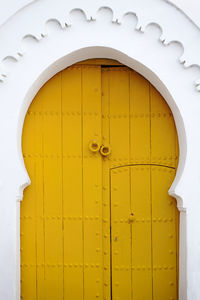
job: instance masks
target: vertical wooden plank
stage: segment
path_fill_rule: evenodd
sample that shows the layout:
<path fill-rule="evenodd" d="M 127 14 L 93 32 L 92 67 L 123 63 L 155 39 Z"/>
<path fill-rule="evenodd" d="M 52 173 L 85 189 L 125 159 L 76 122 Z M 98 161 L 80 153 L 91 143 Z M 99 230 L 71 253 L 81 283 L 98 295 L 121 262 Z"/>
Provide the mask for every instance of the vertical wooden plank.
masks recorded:
<path fill-rule="evenodd" d="M 83 131 L 83 204 L 84 232 L 84 299 L 103 299 L 102 290 L 103 275 L 102 268 L 102 190 L 102 168 L 101 157 L 98 153 L 94 153 L 90 151 L 88 146 L 90 141 L 95 139 L 101 141 L 101 70 L 99 66 L 82 66 L 82 105 L 83 121 L 82 125 Z"/>
<path fill-rule="evenodd" d="M 132 234 L 132 299 L 143 300 L 153 300 L 152 295 L 152 256 L 151 252 L 152 248 L 151 239 L 151 208 L 150 185 L 150 166 L 135 166 L 131 168 L 131 210 L 134 214 L 134 218 L 133 222 L 131 226 Z"/>
<path fill-rule="evenodd" d="M 122 170 L 122 172 L 126 171 L 122 177 L 117 176 L 118 181 L 114 184 L 114 188 L 118 189 L 119 184 L 119 191 L 118 197 L 125 199 L 120 205 L 121 210 L 120 213 L 122 214 L 118 219 L 117 215 L 116 217 L 120 223 L 122 217 L 122 223 L 116 224 L 112 222 L 112 235 L 111 239 L 112 243 L 111 250 L 112 248 L 112 294 L 113 298 L 118 297 L 121 299 L 131 299 L 131 248 L 131 229 L 129 225 L 127 227 L 127 222 L 130 212 L 130 175 L 129 168 L 127 168 Z M 111 166 L 118 166 L 128 164 L 130 163 L 130 122 L 129 118 L 130 112 L 130 72 L 128 68 L 124 67 L 116 67 L 114 68 L 110 67 L 109 72 L 110 116 L 110 141 L 112 149 L 111 158 Z M 119 235 L 119 242 L 114 241 L 116 237 L 113 235 Z M 113 213 L 112 201 L 113 201 L 111 195 L 111 209 Z M 127 247 L 127 253 L 125 256 L 125 247 Z M 123 187 L 119 180 L 122 180 L 124 187 Z M 121 169 L 112 172 L 121 172 Z M 116 208 L 113 215 L 116 216 Z"/>
<path fill-rule="evenodd" d="M 166 300 L 172 298 L 177 299 L 177 280 L 176 259 L 177 254 L 176 243 L 176 209 L 177 211 L 175 200 L 168 195 L 168 191 L 174 177 L 174 170 L 169 168 L 161 167 L 151 167 L 152 192 L 152 229 L 153 269 L 154 269 L 153 276 L 153 290 L 154 298 Z"/>
<path fill-rule="evenodd" d="M 25 197 L 25 201 L 27 201 L 26 205 L 22 208 L 21 213 L 21 274 L 22 286 L 21 295 L 26 299 L 36 300 L 37 290 L 36 292 L 37 282 L 37 272 L 36 265 L 37 267 L 36 246 L 36 237 L 35 214 L 35 185 L 30 186 L 32 187 L 27 188 L 26 192 L 24 193 Z M 31 178 L 35 179 L 35 163 L 33 158 L 29 158 L 26 162 L 27 167 L 30 171 Z M 26 250 L 29 249 L 29 251 Z"/>
<path fill-rule="evenodd" d="M 122 168 L 118 168 L 111 170 L 111 243 L 112 271 L 112 299 L 116 299 L 123 300 L 123 299 L 130 300 L 132 299 L 131 264 L 131 249 L 132 245 L 131 238 L 131 227 L 132 225 L 128 223 L 129 216 L 131 211 L 130 206 L 131 204 L 129 167 L 124 167 Z"/>
<path fill-rule="evenodd" d="M 111 262 L 110 255 L 111 255 L 110 250 L 110 228 L 111 224 L 110 219 L 110 171 L 109 172 L 110 166 L 110 156 L 106 157 L 102 157 L 102 183 L 103 187 L 102 191 L 103 217 L 103 262 L 104 270 L 103 268 L 104 278 L 104 283 L 103 287 L 104 295 L 104 300 L 108 300 L 111 299 L 111 272 L 110 267 L 111 269 L 110 260 Z M 110 92 L 109 68 L 101 68 L 101 73 L 102 79 L 101 81 L 102 89 L 102 142 L 106 145 L 110 145 L 110 118 L 108 117 L 110 114 L 110 95 L 109 90 Z"/>
<path fill-rule="evenodd" d="M 154 87 L 150 86 L 151 110 L 151 164 L 158 164 L 176 167 L 177 162 L 176 153 L 176 131 L 173 117 L 171 111 L 166 103 L 162 97 Z"/>
<path fill-rule="evenodd" d="M 37 285 L 36 290 L 37 296 L 37 300 L 45 299 L 45 288 L 44 290 L 45 282 L 44 284 L 45 275 L 44 271 L 45 269 L 44 265 L 45 261 L 45 242 L 44 238 L 45 234 L 44 205 L 43 201 L 44 189 L 43 187 L 44 183 L 44 161 L 43 150 L 44 122 L 43 97 L 43 93 L 39 92 L 36 96 L 31 106 L 31 110 L 35 113 L 35 144 L 36 176 L 34 182 L 36 189 L 36 195 L 35 199 L 36 205 L 36 212 L 37 216 L 36 223 L 36 227 L 37 235 L 36 233 L 37 245 L 36 249 L 37 253 Z"/>
<path fill-rule="evenodd" d="M 175 200 L 169 197 L 168 191 L 173 181 L 175 174 L 175 170 L 172 169 L 152 167 L 151 175 L 152 185 L 152 204 L 153 222 L 152 226 L 153 234 L 153 253 L 154 275 L 154 293 L 155 297 L 166 299 L 171 296 L 175 299 L 177 298 L 177 248 L 176 242 L 177 236 L 177 225 L 178 213 Z M 176 130 L 172 114 L 167 104 L 156 90 L 151 86 L 150 90 L 151 104 L 151 164 L 159 164 L 176 168 L 177 164 L 177 153 L 178 149 L 177 144 L 177 137 Z M 158 247 L 158 241 L 160 242 Z"/>
<path fill-rule="evenodd" d="M 50 80 L 47 85 L 43 87 L 43 102 L 44 124 L 43 150 L 44 160 L 44 207 L 45 229 L 45 299 L 54 298 L 59 299 L 63 299 L 63 250 L 62 215 L 62 209 L 63 205 L 62 200 L 62 172 L 61 143 L 61 74 L 59 73 Z"/>
<path fill-rule="evenodd" d="M 135 215 L 135 219 L 132 225 L 132 289 L 134 297 L 138 299 L 152 299 L 152 274 L 151 251 L 151 210 L 150 187 L 150 170 L 148 166 L 142 166 L 142 164 L 150 164 L 150 110 L 149 87 L 149 82 L 140 75 L 131 70 L 130 75 L 130 148 L 131 164 L 140 164 L 140 166 L 134 167 L 131 168 L 131 209 Z M 145 285 L 145 289 L 142 289 L 142 285 Z"/>
<path fill-rule="evenodd" d="M 36 222 L 37 234 L 36 239 L 37 237 L 37 300 L 40 300 L 45 299 L 45 288 L 44 290 L 45 282 L 44 284 L 45 276 L 45 246 L 44 248 L 45 242 L 44 238 L 45 234 L 45 222 L 44 217 L 43 196 L 43 159 L 39 158 L 38 160 L 37 158 L 36 171 L 36 176 L 35 180 L 36 190 L 36 199 L 35 199 L 37 207 L 37 217 Z M 37 132 L 41 131 L 41 127 L 37 125 Z M 38 125 L 41 125 L 41 122 L 38 122 Z"/>
<path fill-rule="evenodd" d="M 67 69 L 62 72 L 62 113 L 63 135 L 63 186 L 64 208 L 64 291 L 64 299 L 83 299 L 83 285 L 84 281 L 83 266 L 83 228 L 82 191 L 82 89 L 81 66 L 74 66 Z"/>
<path fill-rule="evenodd" d="M 130 86 L 129 70 L 124 67 L 116 67 L 114 68 L 110 68 L 109 75 L 110 73 L 110 141 L 112 149 L 112 165 L 117 166 L 127 164 L 129 163 L 129 104 L 130 106 L 129 99 L 130 95 L 129 94 L 129 84 Z"/>
<path fill-rule="evenodd" d="M 43 132 L 43 106 L 42 97 L 43 93 L 40 91 L 34 99 L 28 111 L 25 121 L 23 133 L 23 144 L 22 146 L 26 165 L 31 181 L 31 185 L 25 190 L 24 197 L 21 208 L 21 212 L 24 216 L 24 220 L 30 220 L 29 213 L 33 215 L 32 224 L 35 228 L 34 233 L 28 224 L 24 224 L 24 230 L 23 227 L 23 219 L 21 225 L 21 242 L 23 243 L 23 237 L 31 240 L 22 246 L 26 257 L 28 255 L 34 251 L 34 264 L 31 265 L 31 269 L 34 270 L 34 275 L 35 279 L 31 279 L 29 275 L 24 275 L 22 269 L 22 295 L 26 299 L 32 299 L 32 297 L 36 297 L 38 299 L 44 299 L 44 236 L 43 203 L 43 152 L 42 148 Z M 28 272 L 28 264 L 24 263 L 24 258 L 22 254 L 21 258 L 22 264 Z M 23 294 L 23 289 L 27 286 L 26 296 Z M 28 285 L 34 286 L 34 291 Z M 28 163 L 30 160 L 31 164 Z"/>
<path fill-rule="evenodd" d="M 177 279 L 176 277 L 177 285 L 177 299 L 179 299 L 179 255 L 180 253 L 179 246 L 180 232 L 179 234 L 180 226 L 180 213 L 177 207 L 177 203 L 176 199 L 172 199 L 174 200 L 174 204 L 176 208 L 175 207 L 176 213 L 176 246 L 177 252 L 176 257 L 176 261 Z M 176 160 L 175 165 L 175 169 L 174 178 L 178 167 L 179 161 L 179 146 L 178 135 L 175 127 L 175 137 L 176 143 L 175 154 Z"/>
<path fill-rule="evenodd" d="M 150 164 L 150 109 L 149 88 L 149 82 L 139 74 L 133 71 L 130 71 L 130 146 L 131 164 Z"/>

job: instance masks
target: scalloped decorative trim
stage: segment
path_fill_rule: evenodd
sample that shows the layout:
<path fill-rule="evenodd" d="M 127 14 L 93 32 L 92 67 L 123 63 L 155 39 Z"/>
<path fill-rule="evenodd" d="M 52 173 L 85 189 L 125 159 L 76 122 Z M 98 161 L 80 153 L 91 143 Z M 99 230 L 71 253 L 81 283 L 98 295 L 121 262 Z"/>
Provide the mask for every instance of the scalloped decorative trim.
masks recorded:
<path fill-rule="evenodd" d="M 138 20 L 135 25 L 133 21 L 134 29 L 135 30 L 139 31 L 141 34 L 146 32 L 147 27 L 152 26 L 152 25 L 156 27 L 160 30 L 160 35 L 159 39 L 164 46 L 168 46 L 174 43 L 178 44 L 182 49 L 182 54 L 179 58 L 180 63 L 185 69 L 192 68 L 197 68 L 200 74 L 200 64 L 191 64 L 186 61 L 184 54 L 185 50 L 184 46 L 181 41 L 175 40 L 168 40 L 166 36 L 164 36 L 164 31 L 161 25 L 155 22 L 151 22 L 146 24 L 142 24 L 139 17 L 135 12 L 129 11 L 123 14 L 121 18 L 116 18 L 113 10 L 109 7 L 102 6 L 97 10 L 96 15 L 100 11 L 104 9 L 109 10 L 112 15 L 111 22 L 119 26 L 123 26 L 123 18 L 128 15 L 132 15 Z M 47 38 L 49 34 L 45 31 L 36 34 L 32 33 L 28 33 L 21 38 L 20 45 L 20 51 L 10 55 L 6 56 L 1 60 L 0 64 L 1 68 L 0 77 L 0 82 L 2 83 L 6 81 L 9 76 L 8 71 L 6 66 L 10 66 L 15 63 L 20 62 L 25 54 L 24 43 L 27 39 L 33 43 L 38 43 Z M 52 18 L 48 19 L 44 22 L 44 28 L 49 23 L 53 23 L 62 30 L 66 30 L 66 32 L 69 27 L 73 26 L 73 22 L 71 22 L 71 17 L 73 13 L 79 11 L 82 15 L 86 22 L 96 22 L 96 16 L 91 16 L 86 13 L 83 9 L 79 8 L 75 8 L 69 11 L 69 18 L 65 20 L 56 18 Z M 200 92 L 200 77 L 194 81 L 194 85 L 197 91 Z M 165 2 L 169 3 L 167 0 Z"/>

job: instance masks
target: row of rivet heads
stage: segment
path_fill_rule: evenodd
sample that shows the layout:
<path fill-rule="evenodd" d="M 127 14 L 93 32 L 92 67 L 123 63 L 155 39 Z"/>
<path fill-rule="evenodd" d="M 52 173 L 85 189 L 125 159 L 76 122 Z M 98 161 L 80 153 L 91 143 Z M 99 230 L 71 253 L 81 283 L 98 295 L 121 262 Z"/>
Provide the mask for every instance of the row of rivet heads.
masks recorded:
<path fill-rule="evenodd" d="M 169 252 L 169 254 L 172 254 L 170 255 L 174 254 L 174 251 L 170 249 Z M 120 252 L 116 250 L 115 252 L 114 250 L 114 255 L 118 255 L 119 253 Z"/>
<path fill-rule="evenodd" d="M 83 219 L 80 215 L 80 217 L 76 217 L 70 216 L 72 217 L 53 216 L 42 216 L 38 217 L 28 216 L 21 216 L 20 219 L 23 220 L 34 220 L 35 218 L 39 218 L 43 220 L 64 220 L 75 221 L 80 220 L 97 221 L 101 219 L 98 217 L 93 217 L 85 216 Z M 155 222 L 172 222 L 175 220 L 172 218 L 158 218 L 146 219 L 142 218 L 142 219 L 137 218 L 133 220 L 135 221 L 133 222 L 140 222 L 145 223 L 143 222 L 148 222 L 148 223 L 152 221 Z M 117 219 L 113 220 L 113 223 L 125 223 L 129 222 L 129 219 Z M 103 219 L 101 220 L 105 223 L 107 223 L 110 221 L 107 219 Z"/>
<path fill-rule="evenodd" d="M 83 268 L 81 267 L 88 268 L 100 268 L 100 264 L 81 264 L 77 263 L 73 264 L 72 263 L 66 264 L 46 264 L 42 263 L 44 264 L 21 264 L 21 267 L 25 268 L 32 267 L 48 267 L 52 268 L 59 267 L 78 268 Z M 153 270 L 157 271 L 161 270 L 159 271 L 165 270 L 163 271 L 171 270 L 175 270 L 175 267 L 171 266 L 154 266 L 153 268 L 149 267 L 141 266 L 113 266 L 113 269 L 116 271 L 124 271 L 122 270 L 128 271 L 132 270 L 139 271 L 144 271 L 148 270 L 149 271 L 153 269 Z M 109 270 L 109 267 L 105 265 L 104 270 Z"/>
<path fill-rule="evenodd" d="M 23 157 L 26 158 L 50 158 L 57 159 L 68 158 L 73 159 L 71 158 L 75 159 L 90 158 L 98 158 L 98 156 L 94 154 L 92 155 L 68 155 L 62 154 L 64 155 L 56 154 L 50 154 L 34 153 L 30 153 L 28 154 L 23 154 Z"/>
<path fill-rule="evenodd" d="M 79 111 L 66 112 L 56 111 L 28 111 L 28 115 L 37 115 L 54 116 L 80 116 L 83 114 Z M 97 112 L 84 112 L 83 115 L 86 116 L 99 116 L 97 115 L 101 116 L 101 114 Z"/>
<path fill-rule="evenodd" d="M 152 156 L 151 159 L 154 160 L 174 160 L 178 158 L 178 156 L 172 156 L 174 155 L 167 156 L 165 155 L 164 157 L 160 156 L 156 157 L 157 156 Z M 150 155 L 149 157 L 141 156 L 137 157 L 137 156 L 133 158 L 133 157 L 130 158 L 130 162 L 133 162 L 134 159 L 134 161 L 137 160 L 150 160 Z M 122 157 L 120 158 L 112 158 L 113 161 L 120 161 L 129 160 L 129 158 L 125 157 L 124 158 Z"/>
<path fill-rule="evenodd" d="M 166 159 L 168 158 L 159 158 L 154 160 L 146 159 L 147 160 L 140 159 L 130 160 L 126 158 L 124 160 L 123 158 L 117 159 L 109 157 L 103 157 L 112 162 L 111 167 L 112 169 L 117 167 L 126 165 L 130 165 L 130 167 L 134 167 L 134 170 L 139 171 L 149 170 L 151 168 L 154 172 L 154 170 L 164 172 L 173 173 L 176 165 L 176 161 L 177 159 L 172 158 Z M 99 159 L 99 157 L 96 152 L 92 155 L 83 155 L 83 157 L 80 155 L 68 155 L 52 154 L 30 153 L 28 154 L 23 154 L 23 156 L 26 160 L 26 158 L 37 159 L 37 158 L 42 159 L 77 159 L 81 160 L 82 158 L 87 159 Z M 129 171 L 128 170 L 127 167 L 122 168 L 113 174 L 115 174 Z M 163 165 L 163 167 L 158 167 L 160 166 L 155 167 L 154 164 Z M 144 165 L 143 167 L 139 167 L 136 165 Z M 170 168 L 170 170 L 168 169 L 166 168 Z"/>
<path fill-rule="evenodd" d="M 149 113 L 131 114 L 114 114 L 116 115 L 108 114 L 102 114 L 98 112 L 83 112 L 84 117 L 85 116 L 99 116 L 103 118 L 149 118 L 150 116 L 154 118 L 156 117 L 160 118 L 161 117 L 172 117 L 172 114 L 170 113 L 163 113 L 159 112 L 155 113 Z M 81 116 L 82 114 L 80 111 L 73 111 L 69 112 L 59 111 L 28 111 L 28 115 L 40 115 L 59 116 L 61 115 L 66 116 Z"/>
<path fill-rule="evenodd" d="M 100 294 L 96 294 L 96 298 L 99 298 L 100 296 Z M 26 297 L 22 295 L 20 296 L 22 300 L 23 299 Z M 119 299 L 114 299 L 117 300 Z"/>
<path fill-rule="evenodd" d="M 30 116 L 57 116 L 55 117 L 60 116 L 79 116 L 79 117 L 83 114 L 80 112 L 75 112 L 77 111 L 72 112 L 68 112 L 52 111 L 29 111 L 28 114 Z M 102 117 L 104 116 L 100 114 L 102 113 L 94 112 L 84 112 L 83 115 L 86 116 L 97 116 Z M 112 116 L 115 117 L 117 116 Z"/>
<path fill-rule="evenodd" d="M 168 203 L 170 206 L 174 204 L 172 203 L 174 203 L 176 202 L 172 199 L 170 199 L 169 198 Z M 113 206 L 115 207 L 119 207 L 119 203 L 114 203 Z M 115 188 L 112 189 L 115 191 L 117 191 L 117 189 Z M 142 218 L 142 221 L 146 219 Z M 140 220 L 138 219 L 137 219 L 138 221 Z M 120 202 L 120 204 L 121 204 L 121 203 Z M 103 203 L 103 205 L 104 205 L 104 204 Z M 159 219 L 160 221 L 160 218 Z M 148 220 L 149 220 L 149 219 L 148 218 Z"/>
<path fill-rule="evenodd" d="M 111 272 L 110 263 L 110 193 L 109 178 L 110 176 L 109 171 L 110 167 L 110 163 L 108 160 L 104 162 L 103 170 L 105 173 L 102 184 L 103 191 L 102 196 L 102 202 L 103 206 L 102 210 L 103 218 L 103 228 L 102 226 L 103 234 L 103 263 L 104 267 L 103 269 L 104 287 L 103 292 L 104 296 L 104 300 L 109 299 L 110 299 L 110 270 Z M 110 140 L 108 139 L 107 139 L 103 134 L 103 140 Z"/>
<path fill-rule="evenodd" d="M 99 298 L 100 296 L 99 292 L 97 295 L 96 293 L 96 298 Z M 20 296 L 22 300 L 23 299 L 26 297 L 22 295 Z M 118 299 L 113 299 L 116 300 L 120 300 Z M 106 300 L 106 299 L 105 298 L 105 300 Z"/>
<path fill-rule="evenodd" d="M 141 157 L 141 158 L 130 159 L 126 158 L 120 158 L 106 157 L 108 161 L 109 160 L 113 162 L 111 166 L 111 168 L 118 167 L 119 165 L 128 164 L 132 164 L 136 166 L 132 166 L 136 171 L 140 171 L 149 170 L 150 166 L 151 166 L 153 170 L 157 170 L 159 171 L 172 173 L 174 171 L 170 170 L 167 170 L 164 166 L 168 167 L 175 168 L 175 163 L 177 159 L 176 157 L 160 157 L 156 158 L 154 157 L 150 162 L 150 159 Z M 79 159 L 86 158 L 95 159 L 99 158 L 96 154 L 90 155 L 83 155 L 83 157 L 80 155 L 68 155 L 62 154 L 64 155 L 56 154 L 52 154 L 32 153 L 27 153 L 22 155 L 25 158 L 38 158 L 45 159 L 43 158 L 50 159 L 64 159 L 62 158 L 71 159 Z M 153 164 L 163 164 L 163 167 L 153 167 Z M 118 173 L 127 172 L 127 168 L 126 168 L 122 170 L 118 170 Z M 147 166 L 139 167 L 135 165 L 149 165 Z M 119 162 L 116 165 L 115 162 Z"/>
<path fill-rule="evenodd" d="M 133 160 L 134 159 L 120 158 L 106 157 L 106 159 L 111 161 L 112 163 L 111 168 L 117 168 L 117 167 L 130 164 L 130 167 L 134 167 L 134 170 L 139 171 L 149 170 L 150 166 L 152 170 L 153 170 L 171 173 L 173 173 L 175 168 L 175 165 L 177 158 L 165 158 L 167 157 L 161 158 L 156 158 L 150 161 L 150 159 L 137 158 Z M 64 155 L 56 154 L 50 154 L 34 153 L 31 153 L 27 154 L 23 154 L 23 158 L 27 158 L 38 159 L 36 158 L 45 159 L 79 159 L 81 160 L 82 158 L 87 159 L 99 159 L 99 157 L 96 152 L 92 155 L 83 155 L 83 157 L 80 155 L 68 155 L 62 154 Z M 127 172 L 127 167 L 122 168 L 114 174 L 118 173 Z M 155 167 L 154 164 L 159 164 L 164 166 L 162 167 L 158 167 L 160 166 Z M 146 165 L 148 166 L 139 167 L 136 165 Z M 167 167 L 172 169 L 168 170 Z"/>
<path fill-rule="evenodd" d="M 85 216 L 84 218 L 80 216 L 69 216 L 65 217 L 61 216 L 40 216 L 36 217 L 32 216 L 21 216 L 20 219 L 22 220 L 31 219 L 29 220 L 37 218 L 48 220 L 75 220 L 73 221 L 82 220 L 87 220 L 96 221 L 101 219 L 97 216 L 94 217 L 90 216 Z M 107 222 L 107 220 L 102 220 L 103 222 Z"/>
<path fill-rule="evenodd" d="M 75 154 L 68 155 L 62 154 L 64 155 L 49 153 L 50 154 L 36 153 L 24 153 L 23 155 L 26 159 L 26 157 L 47 158 L 75 158 L 80 159 L 81 157 L 82 159 L 82 155 L 73 155 Z M 139 162 L 142 161 L 148 161 L 149 163 L 149 167 L 150 167 L 153 162 L 151 161 L 151 165 L 150 163 L 150 157 L 146 157 L 142 156 L 140 157 L 130 158 L 130 159 L 126 157 L 116 158 L 111 158 L 109 159 L 116 162 L 119 161 L 126 161 L 130 163 L 133 163 L 137 161 Z M 167 157 L 169 156 L 160 157 L 162 156 L 156 157 L 155 156 L 151 158 L 154 161 L 169 161 L 167 160 L 173 161 L 178 159 L 178 157 L 176 155 L 175 157 L 171 156 Z M 84 155 L 83 158 L 90 158 L 94 157 L 94 155 Z M 141 168 L 145 168 L 146 170 L 147 166 L 141 166 L 138 168 L 138 166 L 133 166 L 136 167 L 139 171 Z"/>
<path fill-rule="evenodd" d="M 167 173 L 172 173 L 170 174 L 174 173 L 174 168 L 172 167 L 162 166 L 164 167 L 156 167 L 152 165 L 149 165 L 149 166 L 145 166 L 141 167 L 134 166 L 119 168 L 121 167 L 114 169 L 112 169 L 112 174 L 117 174 L 125 172 L 128 172 L 130 169 L 130 167 L 135 168 L 132 170 L 137 171 L 142 171 L 147 170 L 145 171 L 150 171 L 150 167 L 151 167 L 152 172 L 153 171 L 157 171 Z"/>
<path fill-rule="evenodd" d="M 117 271 L 121 271 L 124 270 L 128 271 L 132 270 L 139 271 L 144 271 L 148 270 L 149 271 L 153 269 L 153 270 L 157 270 L 157 271 L 161 270 L 162 272 L 162 270 L 166 271 L 169 270 L 173 270 L 176 268 L 172 266 L 154 266 L 153 268 L 149 267 L 141 266 L 131 266 L 133 267 L 127 266 L 114 266 L 113 269 Z"/>
<path fill-rule="evenodd" d="M 51 268 L 60 267 L 67 267 L 71 268 L 73 267 L 77 268 L 81 267 L 82 269 L 82 267 L 87 268 L 99 268 L 100 266 L 100 264 L 90 263 L 91 264 L 87 263 L 84 264 L 80 263 L 76 263 L 72 264 L 74 263 L 65 264 L 67 263 L 61 264 L 62 263 L 58 264 L 60 263 L 54 264 L 47 263 L 43 264 L 45 263 L 39 264 L 29 264 L 23 263 L 25 264 L 21 264 L 21 267 L 27 268 L 30 267 L 53 267 Z"/>
<path fill-rule="evenodd" d="M 169 199 L 168 202 L 169 205 L 172 205 L 174 203 L 173 199 Z M 115 207 L 118 207 L 119 205 L 120 204 L 116 202 L 112 205 Z M 113 191 L 117 191 L 118 189 L 115 187 L 112 188 Z"/>
<path fill-rule="evenodd" d="M 100 248 L 96 248 L 96 252 L 99 253 L 101 252 L 101 249 Z M 23 252 L 23 247 L 21 247 L 20 250 L 21 251 Z M 105 255 L 109 254 L 105 251 L 104 254 Z M 22 233 L 19 235 L 24 236 L 24 233 Z M 96 235 L 100 235 L 98 234 L 100 233 L 96 234 Z"/>
<path fill-rule="evenodd" d="M 139 222 L 146 223 L 144 222 L 150 223 L 151 221 L 156 222 L 173 222 L 173 218 L 153 218 L 152 220 L 150 219 L 134 219 L 134 222 Z M 113 223 L 128 223 L 129 221 L 129 219 L 122 219 L 118 220 L 113 220 Z"/>

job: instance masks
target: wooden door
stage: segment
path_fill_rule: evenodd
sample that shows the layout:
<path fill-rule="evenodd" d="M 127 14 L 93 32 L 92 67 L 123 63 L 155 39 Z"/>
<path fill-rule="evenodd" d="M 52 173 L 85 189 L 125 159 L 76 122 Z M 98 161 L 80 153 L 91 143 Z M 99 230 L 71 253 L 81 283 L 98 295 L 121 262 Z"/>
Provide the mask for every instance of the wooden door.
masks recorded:
<path fill-rule="evenodd" d="M 113 299 L 135 299 L 139 300 L 160 299 L 176 299 L 177 291 L 177 255 L 176 227 L 176 209 L 167 193 L 175 174 L 174 169 L 162 166 L 142 165 L 137 165 L 133 166 L 119 167 L 111 169 L 111 254 L 112 276 L 112 291 Z"/>
<path fill-rule="evenodd" d="M 175 200 L 168 196 L 168 190 L 175 175 L 178 159 L 178 145 L 176 131 L 171 111 L 158 92 L 139 74 L 113 61 L 101 60 L 93 60 L 77 64 L 57 74 L 43 86 L 31 104 L 26 117 L 23 133 L 23 152 L 26 166 L 32 183 L 25 191 L 21 209 L 21 297 L 26 300 L 66 299 L 139 300 L 178 299 L 178 213 Z"/>

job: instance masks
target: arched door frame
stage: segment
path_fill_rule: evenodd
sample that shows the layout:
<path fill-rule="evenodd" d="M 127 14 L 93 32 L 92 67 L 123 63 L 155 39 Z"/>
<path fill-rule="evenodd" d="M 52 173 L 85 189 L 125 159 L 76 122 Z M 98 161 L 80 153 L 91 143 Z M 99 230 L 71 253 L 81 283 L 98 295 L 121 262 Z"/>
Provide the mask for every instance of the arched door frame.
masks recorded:
<path fill-rule="evenodd" d="M 193 54 L 190 48 L 187 53 L 191 54 L 186 62 L 182 49 L 188 49 L 188 41 L 200 33 L 198 29 L 180 12 L 166 2 L 157 2 L 158 10 L 152 10 L 150 1 L 138 1 L 134 4 L 128 0 L 123 3 L 123 7 L 110 1 L 112 9 L 105 7 L 104 2 L 99 0 L 98 6 L 92 5 L 92 1 L 87 1 L 88 8 L 83 8 L 78 0 L 75 7 L 71 2 L 61 1 L 58 8 L 56 2 L 48 0 L 43 2 L 36 2 L 20 11 L 1 28 L 0 37 L 10 34 L 18 43 L 7 42 L 3 49 L 0 90 L 1 95 L 0 108 L 0 137 L 1 141 L 0 156 L 0 195 L 2 200 L 1 207 L 0 224 L 2 229 L 0 235 L 0 271 L 2 275 L 0 282 L 0 296 L 6 300 L 20 300 L 20 202 L 23 197 L 23 191 L 30 181 L 24 165 L 21 149 L 21 137 L 24 119 L 29 105 L 40 88 L 48 79 L 63 69 L 81 60 L 92 58 L 108 58 L 117 60 L 141 74 L 153 84 L 166 100 L 172 111 L 178 132 L 180 152 L 180 159 L 176 177 L 168 193 L 176 198 L 178 208 L 181 214 L 180 233 L 180 267 L 179 300 L 198 300 L 200 296 L 200 273 L 199 269 L 200 261 L 200 228 L 198 220 L 200 189 L 199 181 L 200 175 L 200 142 L 200 134 L 197 129 L 200 125 L 199 77 L 200 71 L 198 65 L 185 69 L 195 61 L 196 47 Z M 181 24 L 183 32 L 187 28 L 189 38 L 184 35 L 180 29 Z M 30 28 L 30 23 L 37 27 Z M 173 43 L 173 37 L 177 37 Z M 15 43 L 15 54 L 13 49 Z"/>

